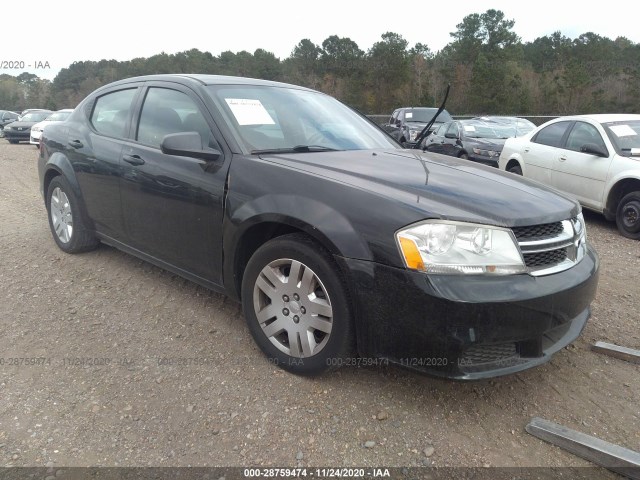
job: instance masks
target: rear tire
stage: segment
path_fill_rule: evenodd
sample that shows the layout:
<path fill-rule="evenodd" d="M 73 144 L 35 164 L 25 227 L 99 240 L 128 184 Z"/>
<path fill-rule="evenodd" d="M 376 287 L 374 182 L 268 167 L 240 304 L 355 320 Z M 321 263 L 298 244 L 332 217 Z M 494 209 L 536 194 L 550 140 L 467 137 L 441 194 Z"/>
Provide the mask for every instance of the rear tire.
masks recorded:
<path fill-rule="evenodd" d="M 514 174 L 522 176 L 523 175 L 522 170 L 520 165 L 516 165 L 509 167 L 507 171 Z"/>
<path fill-rule="evenodd" d="M 616 224 L 620 233 L 624 236 L 631 239 L 640 239 L 640 191 L 636 191 L 625 195 L 619 202 L 616 212 Z"/>
<path fill-rule="evenodd" d="M 50 228 L 54 239 L 60 249 L 68 253 L 77 253 L 92 250 L 97 246 L 98 242 L 93 233 L 87 229 L 80 212 L 79 202 L 67 180 L 61 176 L 57 176 L 51 180 L 47 190 L 46 205 Z"/>
<path fill-rule="evenodd" d="M 337 368 L 342 365 L 345 357 L 352 352 L 353 340 L 352 317 L 347 285 L 330 254 L 314 241 L 302 234 L 293 234 L 276 238 L 264 244 L 251 257 L 244 272 L 241 291 L 243 311 L 252 336 L 270 362 L 294 374 L 312 376 Z"/>
<path fill-rule="evenodd" d="M 466 160 L 468 160 L 469 159 L 468 154 L 464 153 L 461 153 L 459 156 L 459 158 Z"/>

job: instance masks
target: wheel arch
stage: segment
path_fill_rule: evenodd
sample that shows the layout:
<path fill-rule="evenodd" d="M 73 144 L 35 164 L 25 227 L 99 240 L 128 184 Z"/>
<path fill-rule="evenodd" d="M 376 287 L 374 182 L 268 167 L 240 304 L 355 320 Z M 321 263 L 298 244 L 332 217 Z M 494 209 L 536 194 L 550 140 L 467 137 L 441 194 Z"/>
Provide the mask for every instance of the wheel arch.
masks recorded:
<path fill-rule="evenodd" d="M 44 201 L 46 206 L 47 198 L 47 193 L 50 182 L 57 176 L 63 176 L 69 184 L 79 202 L 78 206 L 81 214 L 86 225 L 94 226 L 86 211 L 82 194 L 75 172 L 68 158 L 61 153 L 57 152 L 50 157 L 45 165 L 42 184 Z"/>
<path fill-rule="evenodd" d="M 617 179 L 610 189 L 606 196 L 605 204 L 602 212 L 607 220 L 615 220 L 618 204 L 625 195 L 634 191 L 640 191 L 640 178 L 634 177 L 627 177 L 623 178 Z"/>
<path fill-rule="evenodd" d="M 523 163 L 519 159 L 515 157 L 511 157 L 507 162 L 505 166 L 505 171 L 509 171 L 509 169 L 518 165 L 522 170 L 524 176 L 524 168 Z"/>
<path fill-rule="evenodd" d="M 224 286 L 230 296 L 239 299 L 243 273 L 248 261 L 256 250 L 266 242 L 276 237 L 293 233 L 303 233 L 318 243 L 332 255 L 346 257 L 372 260 L 373 256 L 367 244 L 345 216 L 318 201 L 291 195 L 269 195 L 244 205 L 232 215 L 224 229 Z"/>

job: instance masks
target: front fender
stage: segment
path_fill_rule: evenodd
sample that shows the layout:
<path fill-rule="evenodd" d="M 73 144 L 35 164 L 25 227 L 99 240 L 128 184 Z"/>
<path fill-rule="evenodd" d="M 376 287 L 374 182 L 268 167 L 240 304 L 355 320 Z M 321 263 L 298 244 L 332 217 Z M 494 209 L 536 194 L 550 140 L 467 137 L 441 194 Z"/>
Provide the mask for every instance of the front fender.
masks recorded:
<path fill-rule="evenodd" d="M 323 203 L 303 196 L 288 194 L 267 194 L 240 205 L 236 210 L 229 212 L 225 219 L 223 238 L 223 246 L 225 254 L 224 267 L 225 285 L 233 289 L 236 261 L 243 238 L 252 228 L 262 224 L 277 224 L 303 231 L 322 245 L 333 254 L 348 258 L 372 260 L 373 256 L 368 245 L 345 216 Z"/>

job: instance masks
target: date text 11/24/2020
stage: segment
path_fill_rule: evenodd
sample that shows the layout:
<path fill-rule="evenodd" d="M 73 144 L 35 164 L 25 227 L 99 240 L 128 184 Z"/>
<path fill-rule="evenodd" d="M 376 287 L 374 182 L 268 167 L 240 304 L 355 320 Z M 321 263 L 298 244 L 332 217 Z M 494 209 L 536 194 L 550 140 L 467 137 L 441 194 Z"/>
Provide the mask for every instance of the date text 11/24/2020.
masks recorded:
<path fill-rule="evenodd" d="M 43 69 L 47 69 L 51 68 L 49 61 L 38 60 L 34 60 L 30 62 L 26 62 L 23 60 L 4 60 L 0 59 L 0 69 L 22 69 L 26 68 Z"/>

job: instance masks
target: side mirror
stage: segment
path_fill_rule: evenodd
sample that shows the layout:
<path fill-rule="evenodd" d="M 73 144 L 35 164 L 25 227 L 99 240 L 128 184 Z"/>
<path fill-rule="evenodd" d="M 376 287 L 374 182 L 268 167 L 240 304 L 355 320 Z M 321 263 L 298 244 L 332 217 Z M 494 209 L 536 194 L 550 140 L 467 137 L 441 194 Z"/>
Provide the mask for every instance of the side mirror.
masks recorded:
<path fill-rule="evenodd" d="M 401 120 L 397 119 L 399 120 L 396 120 L 395 125 L 398 127 L 402 126 L 401 125 Z"/>
<path fill-rule="evenodd" d="M 181 132 L 167 135 L 162 139 L 161 146 L 161 151 L 166 154 L 171 155 L 181 156 L 212 161 L 218 160 L 222 153 L 217 150 L 208 148 L 203 148 L 200 134 L 196 132 Z"/>
<path fill-rule="evenodd" d="M 456 139 L 459 137 L 455 134 L 451 133 L 446 132 L 448 133 L 445 133 L 445 138 L 452 139 Z"/>
<path fill-rule="evenodd" d="M 580 148 L 580 152 L 597 156 L 602 157 L 608 157 L 608 152 L 600 146 L 596 144 L 591 143 L 587 143 Z"/>

